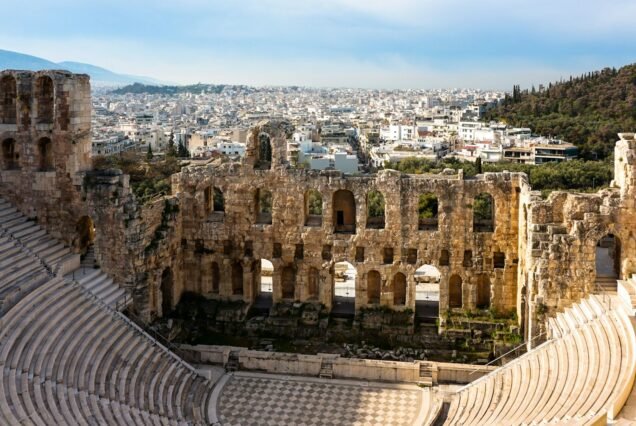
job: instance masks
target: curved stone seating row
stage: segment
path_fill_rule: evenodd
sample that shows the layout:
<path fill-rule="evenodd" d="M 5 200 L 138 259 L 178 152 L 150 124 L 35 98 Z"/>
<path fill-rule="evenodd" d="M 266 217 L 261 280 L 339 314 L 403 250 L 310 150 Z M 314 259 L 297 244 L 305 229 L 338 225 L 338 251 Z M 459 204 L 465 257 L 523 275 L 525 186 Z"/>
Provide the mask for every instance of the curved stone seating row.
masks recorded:
<path fill-rule="evenodd" d="M 5 235 L 9 235 L 16 240 L 26 249 L 25 251 L 36 256 L 49 266 L 54 270 L 58 269 L 67 264 L 75 266 L 79 266 L 79 260 L 78 256 L 72 253 L 69 248 L 50 236 L 34 222 L 30 220 L 9 203 L 5 200 L 0 198 L 0 229 Z"/>
<path fill-rule="evenodd" d="M 614 418 L 623 405 L 632 387 L 636 370 L 636 340 L 633 327 L 624 305 L 614 296 L 591 296 L 549 320 L 551 340 L 495 371 L 462 388 L 453 396 L 446 423 L 452 425 L 491 425 L 500 424 L 513 425 L 557 422 L 561 424 L 590 424 L 603 417 Z"/>
<path fill-rule="evenodd" d="M 24 295 L 45 282 L 50 279 L 50 275 L 46 269 L 39 261 L 36 257 L 24 252 L 18 243 L 14 240 L 6 236 L 0 236 L 0 316 L 21 299 Z"/>
<path fill-rule="evenodd" d="M 61 278 L 54 278 L 27 295 L 0 319 L 0 364 L 3 373 L 0 400 L 0 415 L 7 423 L 60 424 L 144 424 L 207 423 L 206 415 L 212 384 L 194 373 L 170 353 L 155 344 L 144 334 L 123 320 L 120 314 L 106 308 L 85 294 L 77 285 L 66 282 Z"/>

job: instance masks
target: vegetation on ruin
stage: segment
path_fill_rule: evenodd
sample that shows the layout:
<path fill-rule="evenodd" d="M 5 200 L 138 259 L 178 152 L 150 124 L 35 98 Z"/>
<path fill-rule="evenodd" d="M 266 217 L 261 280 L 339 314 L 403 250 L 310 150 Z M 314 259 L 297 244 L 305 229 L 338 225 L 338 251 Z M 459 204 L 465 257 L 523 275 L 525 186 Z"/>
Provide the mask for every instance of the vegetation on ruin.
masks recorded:
<path fill-rule="evenodd" d="M 310 190 L 307 194 L 307 206 L 308 214 L 313 215 L 322 215 L 322 196 L 318 191 L 314 190 Z"/>
<path fill-rule="evenodd" d="M 613 176 L 613 163 L 607 160 L 599 161 L 572 160 L 566 162 L 535 165 L 502 162 L 496 163 L 482 163 L 482 172 L 522 172 L 527 174 L 532 188 L 536 190 L 565 190 L 592 191 L 609 185 Z M 412 157 L 406 159 L 399 163 L 389 164 L 385 167 L 412 174 L 438 173 L 449 167 L 454 170 L 463 169 L 465 177 L 473 177 L 477 175 L 477 165 L 473 163 L 463 162 L 456 159 L 446 159 L 434 161 Z"/>
<path fill-rule="evenodd" d="M 147 161 L 147 156 L 139 153 L 126 152 L 119 155 L 107 156 L 98 156 L 93 158 L 93 169 L 99 171 L 105 171 L 111 169 L 119 169 L 124 173 L 129 175 L 131 188 L 133 192 L 139 201 L 144 202 L 148 201 L 158 195 L 169 195 L 171 192 L 170 176 L 179 172 L 184 165 L 180 160 L 173 156 L 167 156 L 161 159 L 155 158 Z"/>
<path fill-rule="evenodd" d="M 438 200 L 434 193 L 428 193 L 420 195 L 418 202 L 418 217 L 421 219 L 435 219 L 438 215 Z"/>
<path fill-rule="evenodd" d="M 385 202 L 384 197 L 381 192 L 373 190 L 369 192 L 367 196 L 368 217 L 384 217 L 385 211 Z"/>
<path fill-rule="evenodd" d="M 630 64 L 619 69 L 609 68 L 575 77 L 549 85 L 546 89 L 539 91 L 534 88 L 522 91 L 519 86 L 515 86 L 512 95 L 507 96 L 500 106 L 488 112 L 486 116 L 486 120 L 500 120 L 514 126 L 528 127 L 537 134 L 554 136 L 574 144 L 579 148 L 581 157 L 590 160 L 611 157 L 617 137 L 617 133 L 631 131 L 636 128 L 636 64 Z"/>

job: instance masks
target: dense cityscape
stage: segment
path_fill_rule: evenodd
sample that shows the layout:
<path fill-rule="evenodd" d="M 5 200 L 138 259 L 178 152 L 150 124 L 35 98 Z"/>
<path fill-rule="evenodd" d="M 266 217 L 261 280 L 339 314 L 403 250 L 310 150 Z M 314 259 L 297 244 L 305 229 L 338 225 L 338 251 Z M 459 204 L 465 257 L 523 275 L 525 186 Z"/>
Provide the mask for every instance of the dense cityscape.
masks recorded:
<path fill-rule="evenodd" d="M 504 99 L 505 92 L 464 89 L 387 91 L 352 89 L 317 89 L 293 87 L 252 88 L 243 86 L 225 86 L 220 91 L 202 84 L 200 90 L 174 94 L 164 89 L 161 93 L 131 93 L 124 88 L 118 91 L 98 90 L 93 99 L 93 155 L 111 155 L 126 151 L 149 151 L 159 155 L 170 143 L 183 146 L 193 159 L 204 159 L 221 155 L 237 158 L 244 155 L 248 129 L 260 121 L 276 119 L 289 121 L 296 129 L 288 143 L 288 156 L 292 165 L 314 169 L 334 169 L 353 174 L 380 168 L 412 157 L 433 160 L 450 157 L 465 161 L 497 162 L 502 161 L 530 164 L 569 160 L 577 157 L 577 149 L 572 144 L 544 135 L 534 135 L 532 129 L 512 127 L 500 122 L 486 122 L 483 115 Z"/>

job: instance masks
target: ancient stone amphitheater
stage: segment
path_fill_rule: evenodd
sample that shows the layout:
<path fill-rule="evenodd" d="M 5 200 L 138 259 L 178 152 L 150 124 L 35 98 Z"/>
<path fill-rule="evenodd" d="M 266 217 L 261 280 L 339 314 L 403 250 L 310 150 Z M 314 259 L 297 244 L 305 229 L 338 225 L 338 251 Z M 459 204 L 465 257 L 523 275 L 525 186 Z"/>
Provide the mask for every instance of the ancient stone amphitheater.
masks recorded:
<path fill-rule="evenodd" d="M 636 424 L 636 337 L 634 329 L 636 294 L 636 189 L 636 141 L 632 134 L 622 134 L 617 144 L 614 186 L 594 194 L 555 193 L 545 201 L 530 189 L 523 175 L 495 174 L 468 180 L 459 175 L 419 177 L 387 173 L 374 177 L 349 178 L 334 174 L 315 175 L 287 170 L 275 140 L 284 135 L 271 126 L 275 151 L 271 171 L 254 170 L 254 156 L 242 165 L 192 167 L 173 177 L 173 194 L 141 206 L 130 193 L 127 177 L 115 171 L 95 173 L 90 164 L 90 91 L 87 77 L 59 71 L 38 72 L 5 71 L 0 76 L 0 140 L 3 149 L 0 182 L 0 423 L 9 425 L 252 424 L 513 425 L 546 423 L 579 425 Z M 338 378 L 337 362 L 317 366 L 332 369 L 335 379 L 233 372 L 216 377 L 203 367 L 189 364 L 121 312 L 125 307 L 146 319 L 176 304 L 183 290 L 198 291 L 213 297 L 253 301 L 258 290 L 251 286 L 254 261 L 280 253 L 273 270 L 274 299 L 317 300 L 331 307 L 333 261 L 365 252 L 356 263 L 364 278 L 356 282 L 356 309 L 376 303 L 398 311 L 415 305 L 414 270 L 419 263 L 435 264 L 444 274 L 440 284 L 440 308 L 474 308 L 485 276 L 489 278 L 488 303 L 517 311 L 529 351 L 501 367 L 487 370 L 462 387 L 419 386 Z M 291 190 L 303 191 L 310 183 L 325 193 L 325 211 L 341 202 L 341 191 L 350 191 L 356 204 L 343 215 L 347 225 L 325 215 L 320 228 L 290 224 L 303 208 Z M 442 204 L 436 230 L 421 229 L 399 209 L 410 209 L 412 191 L 436 191 Z M 379 187 L 390 198 L 385 230 L 363 230 L 362 190 Z M 487 189 L 494 195 L 497 214 L 489 230 L 473 225 L 467 198 Z M 254 198 L 250 185 L 281 189 L 268 223 L 250 224 Z M 615 246 L 615 274 L 601 274 L 595 249 L 607 235 L 621 242 Z M 224 212 L 210 210 L 210 188 L 222 188 L 226 195 Z M 97 232 L 92 250 L 86 250 L 85 217 L 91 217 Z M 381 277 L 382 286 L 372 291 L 370 275 Z M 367 363 L 367 371 L 384 369 L 383 362 Z M 429 364 L 420 363 L 419 374 L 429 374 Z M 330 231 L 331 226 L 348 226 L 342 233 Z M 465 263 L 468 251 L 476 260 Z"/>

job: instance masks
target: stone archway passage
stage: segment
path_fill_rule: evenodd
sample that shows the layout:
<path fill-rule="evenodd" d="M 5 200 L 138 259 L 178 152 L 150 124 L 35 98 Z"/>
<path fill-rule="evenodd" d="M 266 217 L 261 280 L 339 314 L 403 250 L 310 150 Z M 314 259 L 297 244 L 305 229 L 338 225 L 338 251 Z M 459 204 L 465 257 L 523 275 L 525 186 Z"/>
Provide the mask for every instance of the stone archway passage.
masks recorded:
<path fill-rule="evenodd" d="M 607 279 L 611 278 L 615 279 L 619 278 L 620 272 L 620 263 L 621 253 L 620 240 L 612 234 L 607 234 L 597 242 L 595 250 L 595 268 L 597 280 L 603 278 Z"/>
<path fill-rule="evenodd" d="M 308 282 L 307 295 L 308 299 L 317 299 L 319 295 L 319 284 L 320 276 L 319 272 L 317 268 L 311 267 L 308 272 Z"/>
<path fill-rule="evenodd" d="M 422 265 L 415 271 L 414 278 L 416 286 L 415 293 L 416 317 L 425 322 L 432 322 L 439 317 L 439 302 L 441 274 L 438 268 L 432 265 Z"/>
<path fill-rule="evenodd" d="M 218 294 L 220 289 L 220 271 L 219 266 L 217 262 L 212 262 L 211 268 L 212 288 L 211 290 L 213 294 Z"/>
<path fill-rule="evenodd" d="M 477 308 L 482 309 L 486 309 L 490 307 L 491 297 L 491 285 L 489 276 L 486 274 L 481 274 L 477 276 L 477 297 L 476 304 Z"/>
<path fill-rule="evenodd" d="M 93 220 L 88 216 L 84 216 L 80 218 L 76 225 L 76 231 L 78 235 L 78 241 L 79 249 L 81 254 L 85 254 L 94 243 L 95 235 L 96 234 Z"/>

